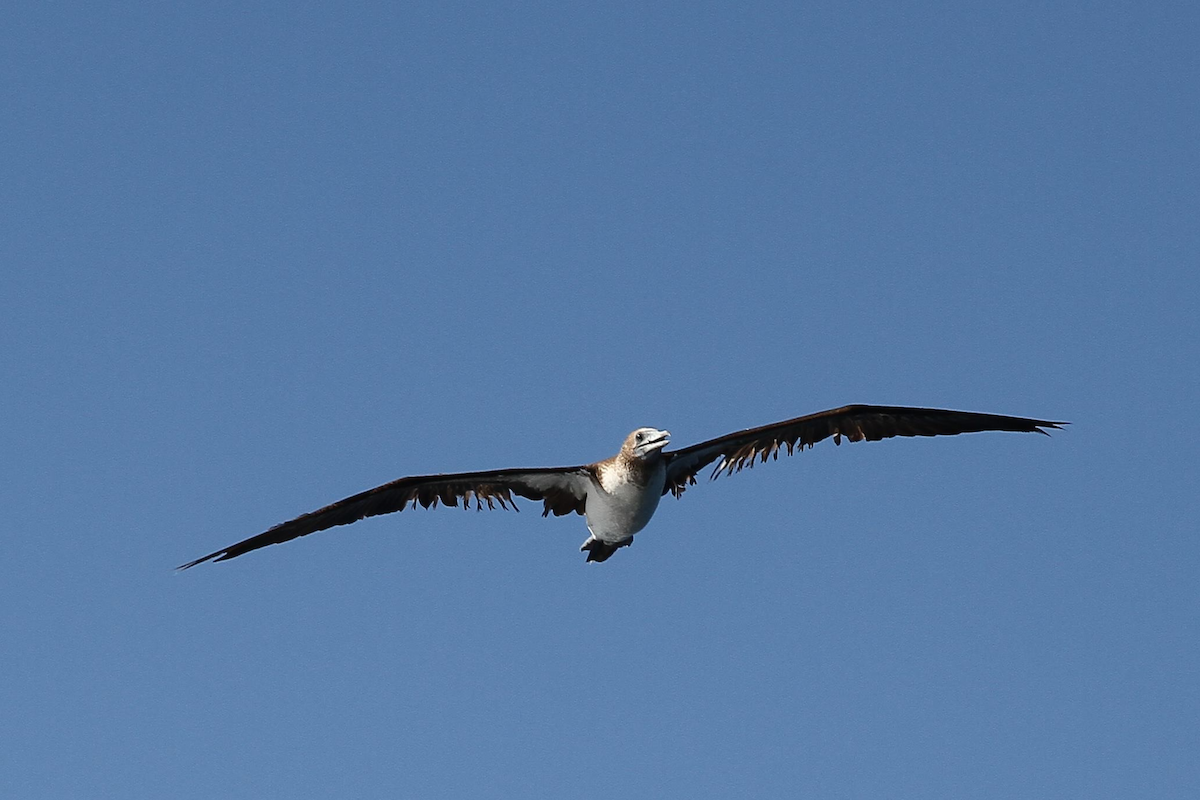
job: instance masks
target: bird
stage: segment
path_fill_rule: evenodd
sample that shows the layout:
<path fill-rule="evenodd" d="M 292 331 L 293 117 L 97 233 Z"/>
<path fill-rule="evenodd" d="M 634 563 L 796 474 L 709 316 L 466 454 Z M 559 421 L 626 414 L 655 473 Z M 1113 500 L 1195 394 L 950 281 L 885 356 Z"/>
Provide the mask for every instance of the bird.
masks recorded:
<path fill-rule="evenodd" d="M 266 531 L 179 566 L 182 571 L 206 562 L 229 560 L 258 549 L 371 517 L 413 508 L 438 506 L 518 509 L 514 496 L 543 503 L 542 516 L 584 515 L 590 534 L 580 547 L 588 562 L 604 562 L 621 548 L 629 546 L 654 515 L 662 497 L 669 493 L 677 498 L 696 483 L 699 472 L 715 462 L 709 480 L 778 458 L 784 449 L 789 456 L 832 436 L 834 443 L 882 440 L 893 437 L 937 436 L 989 431 L 1044 433 L 1070 423 L 984 413 L 912 407 L 853 404 L 758 427 L 736 431 L 677 450 L 666 450 L 671 432 L 643 426 L 631 431 L 615 456 L 585 465 L 545 468 L 520 468 L 402 477 L 276 525 Z"/>

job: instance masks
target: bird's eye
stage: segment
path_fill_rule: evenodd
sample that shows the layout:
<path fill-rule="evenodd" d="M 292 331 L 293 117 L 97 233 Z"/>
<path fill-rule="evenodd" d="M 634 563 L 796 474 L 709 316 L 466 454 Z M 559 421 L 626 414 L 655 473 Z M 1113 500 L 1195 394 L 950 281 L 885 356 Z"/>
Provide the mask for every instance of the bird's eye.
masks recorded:
<path fill-rule="evenodd" d="M 636 441 L 642 441 L 644 438 L 644 434 L 639 432 L 636 436 Z"/>

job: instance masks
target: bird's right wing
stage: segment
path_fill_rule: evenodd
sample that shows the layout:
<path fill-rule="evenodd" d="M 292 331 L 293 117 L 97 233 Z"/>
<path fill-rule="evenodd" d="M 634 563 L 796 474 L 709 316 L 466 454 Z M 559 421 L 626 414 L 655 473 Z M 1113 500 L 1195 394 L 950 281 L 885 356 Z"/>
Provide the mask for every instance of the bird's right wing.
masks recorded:
<path fill-rule="evenodd" d="M 269 545 L 282 543 L 305 535 L 370 517 L 400 511 L 409 506 L 435 507 L 439 505 L 485 508 L 517 508 L 513 495 L 543 502 L 543 515 L 584 514 L 591 474 L 589 466 L 568 467 L 502 470 L 405 477 L 360 493 L 278 525 L 262 533 L 180 566 L 182 570 L 209 561 L 223 561 Z"/>

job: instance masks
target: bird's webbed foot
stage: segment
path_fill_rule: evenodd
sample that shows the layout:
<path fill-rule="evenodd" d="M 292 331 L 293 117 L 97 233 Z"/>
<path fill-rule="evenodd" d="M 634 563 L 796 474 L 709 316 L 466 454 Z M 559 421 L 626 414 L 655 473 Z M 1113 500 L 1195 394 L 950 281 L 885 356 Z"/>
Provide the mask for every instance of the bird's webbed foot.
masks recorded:
<path fill-rule="evenodd" d="M 580 550 L 588 553 L 587 562 L 602 562 L 606 560 L 621 547 L 626 547 L 632 545 L 633 536 L 616 543 L 608 543 L 590 536 L 581 546 Z"/>

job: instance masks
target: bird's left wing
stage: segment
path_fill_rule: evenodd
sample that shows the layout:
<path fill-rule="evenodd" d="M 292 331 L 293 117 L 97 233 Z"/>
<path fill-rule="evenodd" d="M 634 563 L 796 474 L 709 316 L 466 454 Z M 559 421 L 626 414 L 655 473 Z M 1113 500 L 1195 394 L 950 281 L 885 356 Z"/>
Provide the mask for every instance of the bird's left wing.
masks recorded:
<path fill-rule="evenodd" d="M 1065 423 L 981 413 L 936 409 L 863 405 L 850 405 L 755 428 L 735 432 L 682 449 L 662 453 L 667 462 L 667 474 L 663 493 L 672 492 L 677 498 L 695 481 L 696 474 L 712 462 L 718 461 L 711 477 L 732 473 L 755 463 L 756 458 L 764 462 L 769 458 L 777 458 L 781 447 L 790 455 L 798 445 L 801 450 L 831 436 L 838 445 L 843 436 L 852 441 L 874 441 L 897 436 L 934 436 L 986 431 L 1037 432 L 1045 434 L 1044 428 L 1058 429 Z"/>
<path fill-rule="evenodd" d="M 409 506 L 435 507 L 439 504 L 469 508 L 517 508 L 513 495 L 543 502 L 543 515 L 584 514 L 591 469 L 588 465 L 572 467 L 501 470 L 405 477 L 360 493 L 278 525 L 262 533 L 180 566 L 182 570 L 209 561 L 227 560 L 268 545 L 277 544 L 336 526 L 349 524 L 368 517 L 400 511 Z"/>

